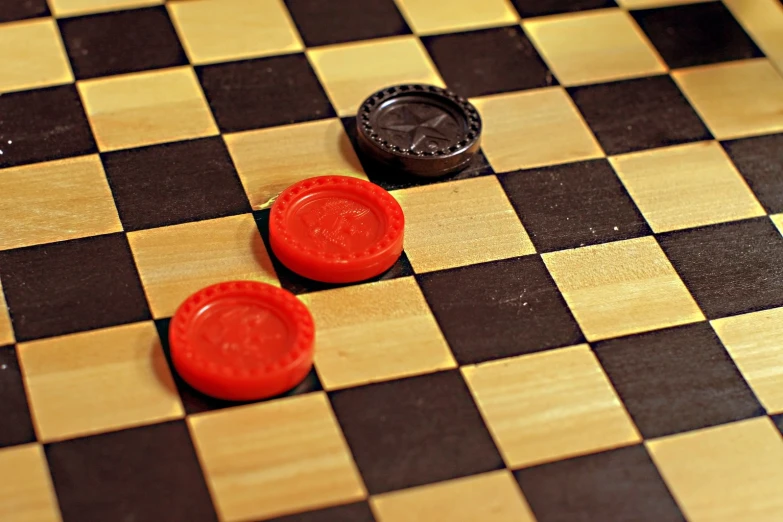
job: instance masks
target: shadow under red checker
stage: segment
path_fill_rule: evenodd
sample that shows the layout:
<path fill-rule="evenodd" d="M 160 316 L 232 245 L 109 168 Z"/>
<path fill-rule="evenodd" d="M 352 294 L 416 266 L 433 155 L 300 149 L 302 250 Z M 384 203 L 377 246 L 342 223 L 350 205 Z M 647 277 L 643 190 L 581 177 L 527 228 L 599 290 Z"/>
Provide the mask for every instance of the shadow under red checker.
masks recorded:
<path fill-rule="evenodd" d="M 251 281 L 228 281 L 204 288 L 187 298 L 175 312 L 168 330 L 172 362 L 176 371 L 191 387 L 208 396 L 229 401 L 251 401 L 277 396 L 297 386 L 312 369 L 315 329 L 311 314 L 300 300 L 290 292 L 269 284 Z M 403 253 L 404 215 L 399 203 L 384 189 L 368 181 L 346 176 L 320 176 L 301 181 L 285 189 L 277 198 L 271 209 L 269 231 L 270 246 L 278 260 L 290 270 L 305 278 L 326 283 L 352 283 L 371 279 L 390 269 Z"/>

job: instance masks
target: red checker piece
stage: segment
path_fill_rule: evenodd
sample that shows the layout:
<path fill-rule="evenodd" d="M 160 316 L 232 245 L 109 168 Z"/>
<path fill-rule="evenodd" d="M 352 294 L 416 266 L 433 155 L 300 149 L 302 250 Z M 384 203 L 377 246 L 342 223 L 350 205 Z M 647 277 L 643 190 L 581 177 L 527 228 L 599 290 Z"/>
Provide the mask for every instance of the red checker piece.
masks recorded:
<path fill-rule="evenodd" d="M 271 209 L 269 235 L 271 249 L 282 264 L 295 273 L 312 280 L 330 283 L 347 283 L 367 280 L 379 275 L 392 267 L 402 253 L 404 230 L 404 216 L 400 205 L 387 191 L 368 181 L 346 176 L 321 176 L 304 180 L 290 186 L 279 195 Z"/>
<path fill-rule="evenodd" d="M 312 317 L 305 305 L 291 293 L 269 284 L 250 281 L 233 281 L 209 286 L 193 294 L 182 303 L 172 318 L 169 334 L 172 361 L 178 374 L 195 389 L 207 395 L 224 400 L 239 401 L 257 400 L 278 395 L 291 389 L 303 381 L 313 365 L 314 325 Z"/>

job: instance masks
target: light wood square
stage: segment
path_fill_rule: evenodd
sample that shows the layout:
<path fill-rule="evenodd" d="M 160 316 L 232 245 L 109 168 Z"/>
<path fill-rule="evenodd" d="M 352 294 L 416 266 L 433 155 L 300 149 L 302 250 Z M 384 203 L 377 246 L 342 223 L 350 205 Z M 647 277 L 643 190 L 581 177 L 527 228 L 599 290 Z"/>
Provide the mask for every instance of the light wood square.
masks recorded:
<path fill-rule="evenodd" d="M 672 75 L 676 82 L 707 125 L 716 139 L 723 140 L 783 131 L 783 77 L 767 59 L 753 59 L 691 68 L 674 71 Z"/>
<path fill-rule="evenodd" d="M 58 504 L 43 450 L 39 444 L 29 444 L 0 449 L 0 470 L 6 470 L 0 476 L 0 520 L 7 522 L 61 522 Z"/>
<path fill-rule="evenodd" d="M 0 49 L 3 49 L 3 58 L 0 62 L 0 93 L 11 91 L 37 88 L 73 82 L 74 78 L 70 66 L 56 23 L 52 18 L 42 18 L 0 25 Z"/>
<path fill-rule="evenodd" d="M 783 307 L 715 320 L 711 323 L 717 334 L 760 401 L 770 414 L 783 413 Z"/>
<path fill-rule="evenodd" d="M 13 328 L 2 287 L 2 283 L 0 280 L 0 346 L 14 343 L 15 339 Z"/>
<path fill-rule="evenodd" d="M 588 344 L 570 347 L 464 367 L 462 371 L 506 463 L 510 468 L 518 468 L 571 457 L 638 442 L 640 435 Z"/>
<path fill-rule="evenodd" d="M 496 177 L 488 176 L 437 184 L 426 185 L 392 192 L 402 207 L 405 217 L 405 230 L 404 249 L 416 273 L 420 273 L 531 254 L 535 249 L 529 237 Z"/>
<path fill-rule="evenodd" d="M 154 322 L 144 322 L 19 344 L 18 353 L 39 440 L 46 442 L 158 422 L 182 417 L 184 412 L 158 337 Z"/>
<path fill-rule="evenodd" d="M 778 214 L 776 215 L 771 216 L 771 219 L 783 236 L 783 214 Z"/>
<path fill-rule="evenodd" d="M 767 214 L 718 142 L 708 141 L 639 152 L 610 158 L 610 162 L 653 231 L 657 233 L 761 216 Z"/>
<path fill-rule="evenodd" d="M 482 140 L 482 149 L 489 162 L 497 173 L 602 157 L 604 153 L 586 123 L 568 95 L 560 86 L 477 98 L 472 100 L 481 114 L 484 125 Z"/>
<path fill-rule="evenodd" d="M 336 118 L 223 135 L 253 209 L 267 208 L 280 192 L 292 184 L 310 177 L 324 175 L 341 175 L 367 179 L 362 167 L 340 120 Z"/>
<path fill-rule="evenodd" d="M 484 0 L 480 2 L 475 2 L 471 0 L 397 0 L 397 4 L 413 30 L 420 35 L 440 33 L 454 32 L 514 24 L 519 20 L 518 16 L 507 0 Z"/>
<path fill-rule="evenodd" d="M 418 38 L 414 36 L 403 36 L 329 46 L 306 51 L 310 60 L 339 116 L 355 115 L 361 103 L 377 90 L 390 86 L 403 83 L 422 83 L 445 87 L 429 56 Z"/>
<path fill-rule="evenodd" d="M 109 185 L 106 179 L 100 158 L 96 154 L 4 169 L 0 178 L 0 250 L 22 247 L 121 231 L 122 227 Z"/>
<path fill-rule="evenodd" d="M 279 281 L 252 215 L 242 215 L 133 232 L 127 235 L 154 318 L 171 317 L 178 307 L 188 296 L 206 286 L 230 280 L 250 280 L 263 282 L 279 286 Z"/>
<path fill-rule="evenodd" d="M 562 85 L 573 85 L 606 82 L 664 73 L 668 68 L 630 15 L 622 9 L 605 9 L 565 15 L 534 18 L 523 22 L 523 26 Z"/>
<path fill-rule="evenodd" d="M 769 60 L 783 73 L 783 4 L 778 0 L 724 0 L 724 3 L 739 23 L 753 39 Z"/>
<path fill-rule="evenodd" d="M 370 502 L 378 522 L 430 522 L 440 520 L 452 522 L 536 522 L 534 517 L 514 478 L 508 470 L 497 471 L 374 496 Z"/>
<path fill-rule="evenodd" d="M 163 4 L 165 0 L 48 0 L 49 5 L 53 13 L 59 17 L 72 16 L 127 9 Z"/>
<path fill-rule="evenodd" d="M 366 498 L 366 491 L 325 393 L 319 392 L 192 416 L 189 420 L 195 444 L 221 520 L 227 522 L 263 519 Z"/>
<path fill-rule="evenodd" d="M 665 7 L 669 7 L 679 5 L 683 5 L 701 3 L 711 2 L 715 0 L 617 0 L 617 3 L 622 7 L 629 9 L 643 9 Z"/>
<path fill-rule="evenodd" d="M 77 82 L 98 146 L 101 151 L 107 151 L 181 140 L 219 134 L 217 128 L 193 69 L 188 66 L 168 69 Z"/>
<path fill-rule="evenodd" d="M 202 64 L 295 52 L 303 49 L 303 45 L 287 10 L 281 0 L 185 0 L 166 3 L 183 45 L 191 63 Z"/>
<path fill-rule="evenodd" d="M 650 236 L 546 254 L 543 259 L 587 339 L 593 341 L 632 334 L 705 320 L 700 309 L 654 238 Z"/>
<path fill-rule="evenodd" d="M 735 522 L 739 521 L 778 522 L 783 511 L 783 445 L 783 438 L 767 416 L 659 439 L 648 443 L 651 456 L 687 519 L 692 522 Z"/>
<path fill-rule="evenodd" d="M 313 315 L 317 330 L 315 364 L 324 387 L 328 390 L 420 374 L 458 366 L 414 278 L 409 277 L 312 293 L 301 297 Z"/>

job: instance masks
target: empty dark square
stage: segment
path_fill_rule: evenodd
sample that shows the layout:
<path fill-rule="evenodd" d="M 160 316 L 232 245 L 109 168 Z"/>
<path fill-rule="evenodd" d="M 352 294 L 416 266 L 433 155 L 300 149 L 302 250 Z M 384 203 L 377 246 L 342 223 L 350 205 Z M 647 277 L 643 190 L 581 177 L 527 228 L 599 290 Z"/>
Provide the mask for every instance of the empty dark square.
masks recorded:
<path fill-rule="evenodd" d="M 217 517 L 185 422 L 176 421 L 55 443 L 45 446 L 46 455 L 64 522 L 149 521 L 186 522 L 216 521 Z"/>
<path fill-rule="evenodd" d="M 283 56 L 212 65 L 197 68 L 197 72 L 218 125 L 223 132 L 234 132 L 333 117 L 335 113 L 324 91 L 306 57 L 302 53 Z"/>
<path fill-rule="evenodd" d="M 782 435 L 783 433 L 783 414 L 779 414 L 779 415 L 774 416 L 773 415 L 772 420 L 781 432 Z"/>
<path fill-rule="evenodd" d="M 10 1 L 0 2 L 0 23 L 22 20 L 31 18 L 47 16 L 50 14 L 46 0 L 14 0 Z"/>
<path fill-rule="evenodd" d="M 637 445 L 519 470 L 514 473 L 538 522 L 607 522 L 611 521 L 656 522 L 686 522 L 644 446 Z"/>
<path fill-rule="evenodd" d="M 320 0 L 284 0 L 305 45 L 310 47 L 407 34 L 412 33 L 392 0 L 331 0 L 327 3 Z"/>
<path fill-rule="evenodd" d="M 164 6 L 97 14 L 59 20 L 61 34 L 77 79 L 83 79 L 148 70 L 187 64 L 188 60 L 181 46 L 171 21 Z"/>
<path fill-rule="evenodd" d="M 177 372 L 171 372 L 185 411 L 188 415 L 258 402 L 272 401 L 282 397 L 288 397 L 323 390 L 322 385 L 316 371 L 312 369 L 302 382 L 283 394 L 258 401 L 227 401 L 208 396 L 203 394 L 186 383 Z M 170 318 L 156 319 L 155 323 L 161 343 L 163 352 L 170 368 L 174 367 L 170 354 L 169 335 Z"/>
<path fill-rule="evenodd" d="M 475 474 L 503 468 L 504 464 L 466 385 L 457 370 L 430 374 L 338 391 L 330 394 L 334 410 L 370 494 L 376 494 Z"/>
<path fill-rule="evenodd" d="M 783 305 L 783 237 L 768 217 L 753 219 L 674 232 L 658 236 L 658 241 L 678 273 L 709 320 Z"/>
<path fill-rule="evenodd" d="M 151 318 L 145 296 L 125 234 L 112 234 L 0 252 L 0 274 L 18 342 L 145 320 Z"/>
<path fill-rule="evenodd" d="M 520 26 L 514 26 L 426 37 L 422 40 L 448 87 L 464 97 L 471 97 L 536 88 L 556 84 L 556 80 Z"/>
<path fill-rule="evenodd" d="M 651 234 L 649 227 L 608 162 L 602 159 L 561 165 L 511 173 L 500 177 L 501 183 L 531 238 L 538 252 L 548 252 L 613 241 L 629 239 Z"/>
<path fill-rule="evenodd" d="M 715 1 L 709 2 L 633 11 L 633 16 L 669 66 L 673 69 L 764 56 L 759 49 L 722 2 Z"/>
<path fill-rule="evenodd" d="M 753 137 L 724 142 L 723 145 L 728 154 L 768 213 L 774 214 L 783 212 L 783 133 L 765 136 Z"/>
<path fill-rule="evenodd" d="M 594 347 L 597 356 L 642 435 L 647 439 L 723 424 L 763 414 L 765 412 L 708 322 L 703 322 L 685 326 L 596 343 Z"/>
<path fill-rule="evenodd" d="M 459 364 L 469 364 L 540 351 L 550 348 L 573 345 L 584 341 L 583 335 L 539 255 L 532 255 L 519 258 L 498 261 L 425 274 L 417 276 L 424 295 Z"/>
<path fill-rule="evenodd" d="M 251 211 L 250 206 L 225 144 L 218 136 L 202 139 L 121 151 L 103 155 L 104 166 L 124 228 L 129 231 L 226 216 Z"/>
<path fill-rule="evenodd" d="M 13 346 L 0 347 L 0 396 L 2 400 L 0 404 L 0 447 L 22 444 L 36 441 L 36 437 L 32 423 L 26 396 L 25 388 L 15 349 Z"/>
<path fill-rule="evenodd" d="M 376 521 L 367 502 L 360 502 L 346 505 L 328 508 L 270 519 L 265 522 L 374 522 Z"/>
<path fill-rule="evenodd" d="M 90 127 L 79 96 L 74 85 L 3 94 L 0 98 L 0 168 L 76 156 L 96 152 L 96 147 Z"/>
<path fill-rule="evenodd" d="M 521 17 L 531 17 L 564 13 L 603 8 L 618 7 L 614 0 L 511 0 Z"/>
<path fill-rule="evenodd" d="M 709 131 L 671 78 L 667 75 L 588 86 L 570 88 L 569 93 L 607 154 L 612 155 L 703 140 L 713 139 Z"/>

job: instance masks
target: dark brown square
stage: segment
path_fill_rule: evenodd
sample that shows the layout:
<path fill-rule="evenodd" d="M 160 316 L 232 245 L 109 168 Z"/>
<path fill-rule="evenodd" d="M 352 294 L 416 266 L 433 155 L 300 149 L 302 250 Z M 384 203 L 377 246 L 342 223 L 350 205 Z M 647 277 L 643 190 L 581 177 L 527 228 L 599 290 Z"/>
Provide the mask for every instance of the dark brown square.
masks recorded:
<path fill-rule="evenodd" d="M 763 56 L 760 50 L 721 1 L 710 2 L 633 11 L 633 16 L 670 68 L 674 69 Z"/>
<path fill-rule="evenodd" d="M 520 26 L 516 26 L 471 31 L 453 34 L 423 37 L 422 40 L 448 87 L 464 97 L 471 97 L 536 88 L 556 84 L 556 80 Z"/>
<path fill-rule="evenodd" d="M 475 474 L 503 468 L 503 461 L 459 372 L 455 370 L 374 384 L 330 393 L 333 408 L 370 494 L 376 494 Z"/>
<path fill-rule="evenodd" d="M 0 168 L 64 158 L 97 152 L 96 145 L 79 96 L 73 84 L 43 89 L 4 94 L 0 98 Z"/>
<path fill-rule="evenodd" d="M 15 349 L 13 346 L 0 347 L 0 397 L 2 397 L 0 404 L 0 447 L 29 443 L 34 442 L 36 438 L 27 401 L 26 392 Z"/>
<path fill-rule="evenodd" d="M 594 347 L 597 356 L 639 430 L 646 439 L 664 436 L 740 420 L 764 414 L 764 410 L 708 323 L 703 322 L 685 326 L 596 343 Z"/>
<path fill-rule="evenodd" d="M 712 319 L 770 308 L 783 306 L 783 237 L 768 217 L 759 218 L 668 233 L 658 236 L 659 243 L 708 319 Z"/>
<path fill-rule="evenodd" d="M 165 7 L 154 7 L 76 17 L 59 20 L 60 29 L 76 78 L 83 79 L 163 68 L 187 64 L 188 61 Z"/>
<path fill-rule="evenodd" d="M 185 522 L 218 521 L 210 497 L 187 427 L 183 420 L 137 428 L 45 445 L 45 451 L 64 522 L 150 521 Z"/>
<path fill-rule="evenodd" d="M 612 155 L 697 141 L 712 139 L 711 134 L 672 79 L 666 75 L 568 89 L 574 101 L 607 154 Z"/>
<path fill-rule="evenodd" d="M 267 520 L 266 522 L 374 522 L 376 521 L 367 502 L 356 503 L 297 514 Z"/>
<path fill-rule="evenodd" d="M 225 144 L 219 136 L 208 138 L 109 153 L 103 155 L 104 166 L 125 231 L 129 231 L 239 214 L 252 211 Z"/>
<path fill-rule="evenodd" d="M 783 436 L 783 413 L 772 417 L 772 421 L 774 422 L 778 429 L 781 433 Z"/>
<path fill-rule="evenodd" d="M 603 8 L 618 7 L 614 0 L 511 0 L 521 17 L 530 17 L 557 14 Z"/>
<path fill-rule="evenodd" d="M 504 188 L 539 253 L 568 249 L 606 242 L 629 239 L 651 234 L 646 222 L 608 162 L 602 159 L 511 173 L 499 177 Z"/>
<path fill-rule="evenodd" d="M 173 378 L 187 415 L 193 414 L 246 404 L 269 401 L 284 397 L 299 395 L 322 390 L 322 385 L 316 372 L 313 368 L 302 382 L 290 390 L 278 396 L 258 401 L 247 401 L 243 402 L 223 400 L 208 396 L 203 394 L 186 383 L 176 371 L 172 372 Z M 164 354 L 170 367 L 174 368 L 170 353 L 169 336 L 170 318 L 155 320 L 156 326 Z"/>
<path fill-rule="evenodd" d="M 451 269 L 417 276 L 421 288 L 437 321 L 447 340 L 457 361 L 461 364 L 471 364 L 581 343 L 584 339 L 580 329 L 538 254 L 523 257 Z"/>
<path fill-rule="evenodd" d="M 637 445 L 519 470 L 514 473 L 538 522 L 607 522 L 611 521 L 656 522 L 686 522 L 644 446 Z"/>
<path fill-rule="evenodd" d="M 218 125 L 223 132 L 234 132 L 334 117 L 335 112 L 304 53 L 198 67 L 197 72 Z"/>
<path fill-rule="evenodd" d="M 331 0 L 327 2 L 320 0 L 284 0 L 305 45 L 311 47 L 399 35 L 410 34 L 410 29 L 392 0 Z"/>
<path fill-rule="evenodd" d="M 150 319 L 145 296 L 125 234 L 111 234 L 0 252 L 0 274 L 18 342 L 54 336 Z"/>
<path fill-rule="evenodd" d="M 766 136 L 754 137 L 725 142 L 723 145 L 728 154 L 768 213 L 774 214 L 783 212 L 783 134 L 775 134 Z"/>
<path fill-rule="evenodd" d="M 13 0 L 9 1 L 0 2 L 0 23 L 15 21 L 38 17 L 49 16 L 50 12 L 46 0 Z"/>

